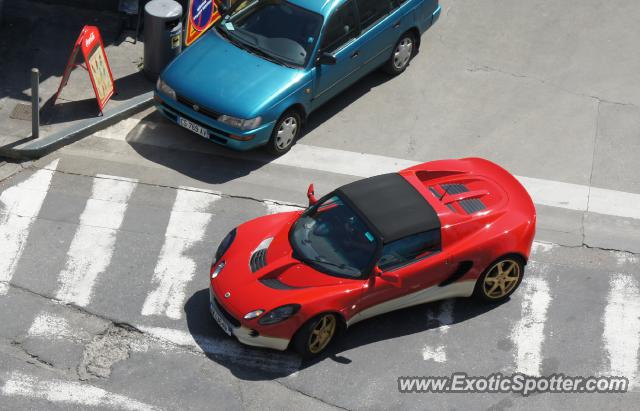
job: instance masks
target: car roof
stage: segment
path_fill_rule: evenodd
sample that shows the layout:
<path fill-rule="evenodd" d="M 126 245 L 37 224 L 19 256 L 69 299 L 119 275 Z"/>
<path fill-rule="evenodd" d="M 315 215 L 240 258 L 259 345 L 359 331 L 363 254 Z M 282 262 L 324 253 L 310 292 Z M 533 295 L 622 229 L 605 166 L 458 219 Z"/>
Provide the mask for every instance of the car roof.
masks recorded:
<path fill-rule="evenodd" d="M 407 236 L 435 229 L 440 229 L 441 224 L 437 214 L 431 205 L 417 189 L 412 186 L 404 177 L 397 173 L 389 173 L 360 180 L 340 187 L 335 191 L 350 205 L 357 209 L 382 239 L 385 244 Z"/>
<path fill-rule="evenodd" d="M 326 18 L 334 9 L 344 3 L 347 0 L 287 0 L 294 4 L 319 14 Z"/>

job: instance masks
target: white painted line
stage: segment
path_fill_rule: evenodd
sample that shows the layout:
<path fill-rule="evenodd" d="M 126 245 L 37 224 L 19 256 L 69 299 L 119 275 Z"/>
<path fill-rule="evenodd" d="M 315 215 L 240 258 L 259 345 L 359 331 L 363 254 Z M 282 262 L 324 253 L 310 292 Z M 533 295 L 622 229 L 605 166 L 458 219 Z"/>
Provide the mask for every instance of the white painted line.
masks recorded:
<path fill-rule="evenodd" d="M 194 335 L 180 330 L 168 328 L 143 326 L 136 326 L 139 330 L 161 341 L 165 341 L 175 345 L 190 348 L 208 355 L 218 356 L 231 359 L 234 363 L 275 373 L 292 373 L 300 369 L 301 359 L 293 353 L 258 349 L 244 346 L 231 337 L 216 338 L 200 335 Z"/>
<path fill-rule="evenodd" d="M 639 353 L 640 345 L 640 292 L 638 283 L 631 274 L 614 274 L 610 280 L 610 287 L 603 319 L 604 323 L 604 343 L 609 359 L 609 368 L 606 372 L 607 375 L 628 377 L 631 387 L 640 383 L 638 372 L 640 365 Z"/>
<path fill-rule="evenodd" d="M 535 203 L 541 205 L 556 207 L 579 211 L 587 211 L 589 188 L 588 186 L 574 184 L 540 179 L 528 177 L 516 176 L 516 177 L 526 189 Z"/>
<path fill-rule="evenodd" d="M 193 277 L 197 268 L 195 261 L 186 254 L 192 246 L 203 239 L 207 227 L 213 215 L 206 211 L 214 202 L 221 198 L 217 193 L 195 190 L 182 186 L 177 193 L 165 235 L 165 240 L 152 279 L 155 287 L 147 297 L 143 305 L 141 313 L 146 316 L 153 315 L 165 315 L 173 319 L 180 319 L 185 298 L 185 287 Z"/>
<path fill-rule="evenodd" d="M 267 209 L 267 214 L 273 214 L 285 212 L 295 211 L 299 211 L 304 208 L 299 205 L 292 203 L 285 203 L 274 200 L 264 200 L 264 203 Z"/>
<path fill-rule="evenodd" d="M 540 272 L 535 273 L 535 268 L 539 265 L 532 261 L 528 265 L 531 275 L 523 280 L 520 293 L 522 297 L 521 317 L 512 330 L 511 338 L 515 345 L 516 372 L 532 376 L 540 376 L 542 360 L 542 347 L 544 340 L 544 329 L 547 316 L 547 311 L 551 301 L 551 297 L 546 276 L 546 269 L 541 267 Z"/>
<path fill-rule="evenodd" d="M 531 251 L 531 258 L 535 258 L 533 257 L 538 255 L 548 253 L 556 247 L 556 244 L 547 242 L 534 241 L 532 244 Z"/>
<path fill-rule="evenodd" d="M 628 218 L 640 219 L 640 194 L 630 193 L 587 186 L 529 177 L 515 176 L 527 190 L 536 204 L 580 211 L 585 211 Z M 290 152 L 272 161 L 275 164 L 362 177 L 368 177 L 380 174 L 392 172 L 419 164 L 420 162 L 370 154 L 360 153 L 321 147 L 297 144 L 293 146 Z"/>
<path fill-rule="evenodd" d="M 134 118 L 127 118 L 105 129 L 97 131 L 94 135 L 98 137 L 116 140 L 125 141 L 130 132 L 137 127 L 141 123 L 140 119 Z"/>
<path fill-rule="evenodd" d="M 290 152 L 273 160 L 272 163 L 277 164 L 300 168 L 309 169 L 362 177 L 368 177 L 381 174 L 395 172 L 405 168 L 420 164 L 420 162 L 370 154 L 353 152 L 329 148 L 297 144 L 293 146 Z"/>
<path fill-rule="evenodd" d="M 432 310 L 429 310 L 428 315 L 428 319 L 437 321 L 440 325 L 438 328 L 441 336 L 446 335 L 450 326 L 453 322 L 454 299 L 448 299 L 441 303 L 437 314 L 434 314 Z M 423 360 L 431 360 L 439 363 L 443 363 L 447 361 L 446 349 L 446 345 L 441 344 L 436 346 L 426 345 L 423 348 L 422 352 Z"/>
<path fill-rule="evenodd" d="M 589 202 L 589 211 L 591 212 L 630 218 L 640 219 L 640 195 L 636 194 L 592 187 L 590 191 Z"/>
<path fill-rule="evenodd" d="M 74 336 L 74 334 L 66 319 L 46 312 L 41 312 L 34 320 L 27 334 L 33 337 L 40 337 L 53 339 L 70 338 Z"/>
<path fill-rule="evenodd" d="M 628 218 L 640 219 L 640 194 L 617 191 L 564 182 L 529 177 L 515 176 L 525 187 L 536 204 L 580 211 L 585 211 Z M 274 164 L 361 177 L 366 177 L 393 172 L 416 165 L 422 162 L 379 155 L 354 152 L 324 147 L 296 144 L 287 154 L 270 161 Z M 121 140 L 131 131 L 140 120 L 136 119 L 128 119 L 123 125 L 106 129 L 96 136 L 110 139 Z M 163 147 L 172 145 L 171 141 L 167 141 L 160 136 L 155 135 L 151 138 L 146 138 L 143 143 Z"/>
<path fill-rule="evenodd" d="M 11 374 L 0 391 L 7 396 L 19 396 L 44 400 L 52 402 L 78 405 L 85 408 L 98 406 L 136 411 L 152 411 L 160 409 L 145 403 L 140 402 L 119 394 L 115 394 L 91 385 L 61 380 L 44 380 L 16 371 Z"/>
<path fill-rule="evenodd" d="M 49 188 L 59 160 L 55 160 L 47 165 L 44 169 L 39 170 L 26 180 L 0 193 L 0 296 L 8 292 L 10 282 L 15 272 L 19 260 L 24 250 L 31 225 L 39 213 Z"/>
<path fill-rule="evenodd" d="M 85 306 L 89 304 L 95 283 L 98 277 L 105 272 L 111 261 L 115 245 L 117 232 L 122 224 L 127 207 L 129 199 L 137 184 L 135 180 L 126 179 L 103 175 L 99 175 L 94 178 L 91 197 L 87 201 L 85 208 L 80 218 L 80 222 L 67 254 L 66 264 L 58 279 L 60 286 L 56 297 L 64 302 Z"/>

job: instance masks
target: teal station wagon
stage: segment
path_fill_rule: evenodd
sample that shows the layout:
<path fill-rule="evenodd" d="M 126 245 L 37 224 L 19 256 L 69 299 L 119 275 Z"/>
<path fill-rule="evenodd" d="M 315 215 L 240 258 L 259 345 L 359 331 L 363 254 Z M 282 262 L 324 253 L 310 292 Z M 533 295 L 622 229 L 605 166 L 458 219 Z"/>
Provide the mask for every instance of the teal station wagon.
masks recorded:
<path fill-rule="evenodd" d="M 240 0 L 229 10 L 228 14 L 169 65 L 158 79 L 155 94 L 156 107 L 170 120 L 224 146 L 239 150 L 246 150 L 265 145 L 275 155 L 286 153 L 300 135 L 302 126 L 308 114 L 368 73 L 381 66 L 393 76 L 403 72 L 419 46 L 420 36 L 439 18 L 440 8 L 437 0 Z"/>

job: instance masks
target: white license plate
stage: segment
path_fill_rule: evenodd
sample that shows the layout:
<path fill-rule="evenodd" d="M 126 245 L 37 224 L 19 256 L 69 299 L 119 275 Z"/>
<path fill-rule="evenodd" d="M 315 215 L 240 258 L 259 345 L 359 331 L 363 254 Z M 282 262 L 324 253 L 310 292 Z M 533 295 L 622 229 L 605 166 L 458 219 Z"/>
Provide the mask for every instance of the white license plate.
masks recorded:
<path fill-rule="evenodd" d="M 224 332 L 230 336 L 232 334 L 230 326 L 226 323 L 224 319 L 222 319 L 220 315 L 214 310 L 212 310 L 212 314 L 214 319 L 222 329 Z"/>
<path fill-rule="evenodd" d="M 178 121 L 179 125 L 189 130 L 206 138 L 209 138 L 209 134 L 207 130 L 203 127 L 188 120 L 181 117 L 178 117 Z"/>

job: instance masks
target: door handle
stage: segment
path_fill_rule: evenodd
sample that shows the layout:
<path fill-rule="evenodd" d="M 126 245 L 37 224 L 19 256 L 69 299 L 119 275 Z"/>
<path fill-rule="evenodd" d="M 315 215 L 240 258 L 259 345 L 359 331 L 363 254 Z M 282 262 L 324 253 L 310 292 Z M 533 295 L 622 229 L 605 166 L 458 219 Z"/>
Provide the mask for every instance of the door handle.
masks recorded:
<path fill-rule="evenodd" d="M 351 58 L 354 59 L 352 58 L 357 58 L 359 55 L 359 51 L 355 51 L 355 52 L 351 54 Z"/>
<path fill-rule="evenodd" d="M 393 28 L 399 28 L 401 24 L 401 21 L 396 22 L 393 26 Z"/>

